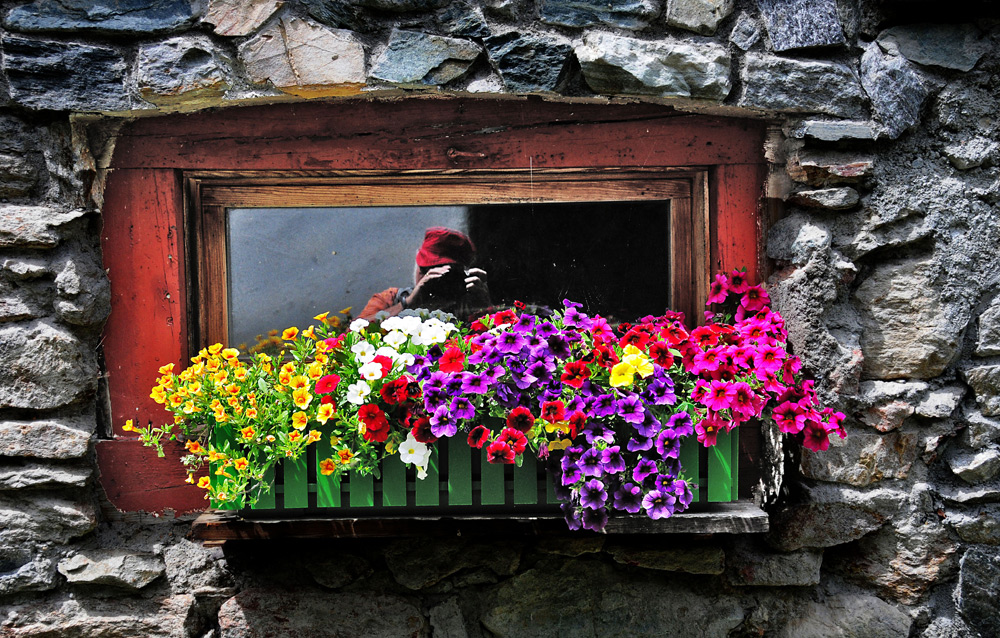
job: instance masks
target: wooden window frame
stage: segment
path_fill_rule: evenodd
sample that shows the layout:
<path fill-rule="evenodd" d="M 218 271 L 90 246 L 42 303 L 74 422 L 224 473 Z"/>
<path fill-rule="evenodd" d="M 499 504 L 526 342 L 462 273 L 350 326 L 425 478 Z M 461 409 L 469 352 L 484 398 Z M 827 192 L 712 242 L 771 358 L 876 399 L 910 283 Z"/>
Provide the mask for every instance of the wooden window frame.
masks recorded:
<path fill-rule="evenodd" d="M 494 180 L 544 174 L 552 178 L 583 175 L 613 181 L 616 175 L 665 176 L 687 179 L 704 197 L 704 247 L 688 301 L 675 285 L 673 304 L 700 314 L 694 290 L 705 291 L 708 276 L 715 271 L 745 266 L 751 279 L 761 279 L 768 271 L 762 243 L 766 234 L 763 193 L 767 167 L 763 151 L 767 128 L 766 122 L 693 115 L 652 104 L 561 104 L 537 99 L 453 98 L 382 101 L 366 99 L 258 106 L 135 120 L 118 130 L 114 154 L 105 166 L 102 246 L 112 288 L 112 312 L 105 327 L 103 349 L 106 372 L 108 437 L 96 443 L 101 482 L 110 506 L 128 512 L 197 512 L 207 507 L 201 490 L 185 484 L 183 468 L 172 458 L 161 459 L 120 427 L 127 418 L 161 422 L 165 414 L 147 395 L 159 365 L 184 362 L 207 338 L 188 321 L 205 303 L 197 296 L 200 258 L 184 237 L 201 232 L 193 212 L 228 186 L 268 188 L 285 185 L 308 191 L 351 181 L 458 180 L 489 175 Z M 679 260 L 674 276 L 685 277 Z M 725 529 L 740 531 L 738 523 Z"/>

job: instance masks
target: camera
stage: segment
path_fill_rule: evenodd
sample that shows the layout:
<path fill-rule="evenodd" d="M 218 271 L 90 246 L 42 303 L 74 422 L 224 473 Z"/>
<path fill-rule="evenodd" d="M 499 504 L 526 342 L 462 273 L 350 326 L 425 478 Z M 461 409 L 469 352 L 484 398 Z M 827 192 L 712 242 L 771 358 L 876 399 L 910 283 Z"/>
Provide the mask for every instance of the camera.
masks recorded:
<path fill-rule="evenodd" d="M 426 287 L 428 296 L 443 300 L 454 301 L 461 301 L 464 297 L 466 293 L 466 284 L 465 280 L 468 272 L 469 271 L 459 264 L 451 264 L 448 271 L 444 275 L 427 282 Z"/>

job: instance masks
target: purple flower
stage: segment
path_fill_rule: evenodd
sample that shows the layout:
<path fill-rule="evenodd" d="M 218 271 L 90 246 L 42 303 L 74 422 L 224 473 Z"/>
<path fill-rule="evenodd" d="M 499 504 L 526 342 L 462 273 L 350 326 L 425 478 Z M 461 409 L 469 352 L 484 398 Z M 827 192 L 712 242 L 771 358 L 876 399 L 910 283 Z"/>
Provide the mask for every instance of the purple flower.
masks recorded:
<path fill-rule="evenodd" d="M 683 480 L 676 480 L 673 484 L 673 491 L 678 501 L 685 509 L 689 506 L 693 499 L 693 494 L 688 482 Z"/>
<path fill-rule="evenodd" d="M 607 427 L 603 423 L 596 421 L 588 421 L 582 431 L 588 443 L 592 445 L 597 441 L 602 440 L 609 443 L 613 442 L 615 434 L 613 430 Z"/>
<path fill-rule="evenodd" d="M 479 375 L 465 371 L 462 375 L 462 386 L 461 391 L 466 394 L 483 394 L 487 392 L 489 388 L 489 384 L 486 375 Z"/>
<path fill-rule="evenodd" d="M 512 408 L 520 403 L 520 392 L 513 388 L 507 384 L 499 384 L 495 386 L 495 399 L 502 407 Z"/>
<path fill-rule="evenodd" d="M 522 314 L 514 325 L 512 329 L 517 332 L 530 332 L 534 327 L 536 318 L 534 315 L 526 314 Z"/>
<path fill-rule="evenodd" d="M 516 386 L 521 390 L 525 390 L 531 387 L 534 383 L 538 381 L 537 377 L 524 370 L 516 370 L 512 368 L 511 371 L 511 376 Z"/>
<path fill-rule="evenodd" d="M 451 377 L 446 373 L 438 371 L 432 373 L 423 386 L 423 390 L 425 391 L 442 389 L 446 381 Z"/>
<path fill-rule="evenodd" d="M 494 344 L 498 351 L 509 354 L 515 354 L 521 351 L 525 344 L 525 340 L 523 335 L 517 332 L 509 331 L 505 331 L 495 339 Z"/>
<path fill-rule="evenodd" d="M 541 338 L 546 339 L 554 334 L 558 333 L 558 330 L 555 325 L 547 321 L 536 324 L 536 332 Z"/>
<path fill-rule="evenodd" d="M 627 451 L 633 452 L 649 450 L 652 448 L 654 443 L 652 437 L 644 437 L 638 438 L 632 437 L 627 444 Z"/>
<path fill-rule="evenodd" d="M 492 345 L 485 345 L 479 350 L 471 353 L 466 359 L 466 363 L 470 365 L 477 365 L 488 361 L 493 355 L 496 350 Z"/>
<path fill-rule="evenodd" d="M 564 502 L 561 507 L 569 530 L 581 530 L 582 520 L 581 512 L 569 502 Z"/>
<path fill-rule="evenodd" d="M 657 405 L 671 405 L 677 402 L 677 398 L 673 390 L 673 384 L 666 381 L 654 380 L 646 389 L 642 394 L 643 398 L 649 403 Z"/>
<path fill-rule="evenodd" d="M 465 396 L 460 396 L 453 399 L 450 406 L 450 411 L 455 418 L 466 419 L 473 419 L 475 416 L 475 407 Z"/>
<path fill-rule="evenodd" d="M 656 441 L 656 451 L 664 458 L 678 458 L 680 449 L 680 439 L 670 429 L 666 429 L 661 432 Z"/>
<path fill-rule="evenodd" d="M 581 313 L 576 307 L 568 307 L 563 317 L 563 325 L 571 328 L 590 329 L 593 324 L 586 314 Z"/>
<path fill-rule="evenodd" d="M 561 460 L 562 469 L 561 478 L 561 484 L 564 486 L 570 486 L 575 484 L 580 481 L 583 477 L 581 470 L 577 463 L 569 460 L 565 456 Z"/>
<path fill-rule="evenodd" d="M 694 431 L 693 423 L 690 416 L 686 411 L 682 411 L 671 416 L 668 421 L 668 426 L 680 437 L 690 436 Z"/>
<path fill-rule="evenodd" d="M 450 376 L 444 385 L 443 391 L 451 395 L 457 395 L 462 392 L 463 382 L 462 378 L 459 373 Z"/>
<path fill-rule="evenodd" d="M 651 460 L 643 458 L 641 459 L 633 470 L 632 475 L 633 479 L 638 482 L 641 483 L 649 476 L 657 471 L 657 464 Z"/>
<path fill-rule="evenodd" d="M 539 384 L 547 384 L 553 380 L 552 373 L 549 369 L 545 361 L 539 361 L 530 365 L 527 370 L 527 375 L 534 377 Z"/>
<path fill-rule="evenodd" d="M 615 398 L 612 394 L 602 394 L 595 398 L 591 407 L 591 415 L 595 417 L 606 417 L 616 414 L 617 406 Z"/>
<path fill-rule="evenodd" d="M 616 406 L 617 414 L 623 418 L 627 422 L 635 424 L 643 422 L 645 415 L 645 409 L 642 404 L 638 395 L 631 394 L 622 399 L 617 401 Z"/>
<path fill-rule="evenodd" d="M 613 507 L 618 510 L 622 510 L 634 514 L 639 512 L 641 508 L 643 495 L 641 489 L 637 486 L 631 483 L 625 483 L 617 490 L 613 491 Z"/>
<path fill-rule="evenodd" d="M 528 348 L 533 350 L 545 344 L 545 340 L 541 337 L 534 334 L 525 336 L 525 342 Z"/>
<path fill-rule="evenodd" d="M 499 365 L 494 365 L 488 370 L 484 373 L 489 383 L 495 383 L 506 373 L 506 369 Z"/>
<path fill-rule="evenodd" d="M 582 517 L 582 527 L 597 532 L 602 532 L 607 524 L 608 518 L 608 512 L 603 508 L 597 509 L 584 509 Z"/>
<path fill-rule="evenodd" d="M 427 412 L 432 413 L 436 411 L 439 408 L 446 405 L 448 401 L 449 395 L 440 389 L 425 389 L 424 396 L 424 405 Z"/>
<path fill-rule="evenodd" d="M 457 432 L 457 422 L 450 413 L 447 406 L 441 406 L 431 415 L 429 421 L 432 434 L 440 438 L 454 436 Z"/>
<path fill-rule="evenodd" d="M 646 411 L 640 423 L 635 423 L 634 427 L 641 436 L 648 437 L 654 436 L 658 433 L 662 426 L 661 422 L 655 417 L 651 411 Z"/>
<path fill-rule="evenodd" d="M 616 474 L 622 472 L 626 469 L 626 464 L 624 458 L 621 453 L 619 446 L 610 446 L 602 451 L 602 456 L 601 460 L 605 474 Z"/>
<path fill-rule="evenodd" d="M 605 487 L 604 483 L 597 479 L 591 479 L 582 486 L 580 494 L 580 502 L 583 507 L 593 509 L 603 508 L 608 496 Z"/>
<path fill-rule="evenodd" d="M 653 490 L 646 494 L 642 501 L 642 505 L 650 518 L 656 520 L 661 518 L 670 517 L 674 511 L 674 504 L 676 500 L 673 494 L 666 494 L 658 490 Z"/>
<path fill-rule="evenodd" d="M 559 334 L 555 334 L 547 338 L 548 348 L 552 355 L 560 359 L 565 359 L 571 357 L 571 352 L 568 339 Z"/>
<path fill-rule="evenodd" d="M 443 351 L 439 345 L 434 345 L 427 349 L 426 353 L 429 358 L 432 362 L 437 362 L 443 355 Z"/>
<path fill-rule="evenodd" d="M 602 476 L 602 455 L 601 451 L 595 448 L 590 448 L 583 454 L 578 463 L 583 474 L 587 476 Z"/>

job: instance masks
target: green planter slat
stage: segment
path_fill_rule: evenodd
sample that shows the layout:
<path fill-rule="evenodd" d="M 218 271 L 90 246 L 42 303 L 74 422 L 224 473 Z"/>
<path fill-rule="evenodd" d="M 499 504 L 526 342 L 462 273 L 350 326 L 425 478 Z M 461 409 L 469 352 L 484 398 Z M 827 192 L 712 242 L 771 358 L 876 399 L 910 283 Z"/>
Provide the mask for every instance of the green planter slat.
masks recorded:
<path fill-rule="evenodd" d="M 481 456 L 481 470 L 480 474 L 481 486 L 481 505 L 502 505 L 506 503 L 505 494 L 504 476 L 505 468 L 505 464 L 492 464 L 487 461 L 487 451 L 484 445 Z"/>
<path fill-rule="evenodd" d="M 260 510 L 274 509 L 276 505 L 276 489 L 274 486 L 274 481 L 275 471 L 273 466 L 264 473 L 263 484 L 272 486 L 269 490 L 261 492 L 256 503 L 252 508 Z"/>
<path fill-rule="evenodd" d="M 731 470 L 730 474 L 731 482 L 731 491 L 730 500 L 734 502 L 739 500 L 738 492 L 739 480 L 739 460 L 740 456 L 739 433 L 739 428 L 735 428 L 730 434 L 731 438 Z"/>
<path fill-rule="evenodd" d="M 704 488 L 704 485 L 699 485 L 700 482 L 699 461 L 701 446 L 696 437 L 692 435 L 684 438 L 682 441 L 679 456 L 684 477 L 688 479 L 695 484 L 692 488 L 697 487 Z M 693 502 L 701 502 L 705 500 L 704 489 L 696 489 L 693 495 Z"/>
<path fill-rule="evenodd" d="M 555 486 L 552 480 L 546 475 L 546 501 L 548 504 L 557 505 L 561 503 L 556 496 L 555 491 Z"/>
<path fill-rule="evenodd" d="M 382 461 L 381 465 L 382 505 L 387 507 L 406 506 L 406 495 L 407 469 L 397 456 L 392 455 Z"/>
<path fill-rule="evenodd" d="M 450 439 L 446 441 L 448 450 L 448 505 L 457 505 L 468 506 L 473 504 L 472 465 L 472 448 L 460 442 L 453 445 Z"/>
<path fill-rule="evenodd" d="M 438 453 L 432 452 L 428 465 L 426 478 L 422 480 L 417 479 L 415 483 L 415 501 L 417 506 L 438 506 L 440 503 L 440 478 L 438 466 Z"/>
<path fill-rule="evenodd" d="M 304 454 L 297 460 L 285 459 L 284 464 L 284 508 L 289 509 L 299 509 L 308 507 L 308 492 L 307 459 Z"/>
<path fill-rule="evenodd" d="M 349 475 L 348 490 L 350 507 L 374 507 L 374 478 L 372 473 L 364 476 L 352 471 Z"/>
<path fill-rule="evenodd" d="M 217 449 L 221 449 L 232 456 L 231 452 L 235 443 L 235 435 L 230 428 L 217 428 L 213 431 L 214 445 Z M 237 510 L 242 508 L 244 503 L 244 499 L 242 495 L 237 498 L 231 499 L 224 501 L 211 500 L 212 507 L 225 510 Z M 218 462 L 211 462 L 209 465 L 209 474 L 210 482 L 213 488 L 218 489 L 222 483 L 225 477 L 215 474 L 222 464 Z"/>
<path fill-rule="evenodd" d="M 537 504 L 538 496 L 537 458 L 529 451 L 524 454 L 522 466 L 514 469 L 513 480 L 513 498 L 515 504 Z"/>
<path fill-rule="evenodd" d="M 717 445 L 708 449 L 708 473 L 707 477 L 708 483 L 708 502 L 727 502 L 731 501 L 733 477 L 732 472 L 732 437 L 730 433 L 720 432 L 717 436 Z"/>
<path fill-rule="evenodd" d="M 317 507 L 341 507 L 341 477 L 336 474 L 325 476 L 320 472 L 320 461 L 330 458 L 335 461 L 333 447 L 330 443 L 330 430 L 323 430 L 323 437 L 315 444 L 316 468 Z"/>

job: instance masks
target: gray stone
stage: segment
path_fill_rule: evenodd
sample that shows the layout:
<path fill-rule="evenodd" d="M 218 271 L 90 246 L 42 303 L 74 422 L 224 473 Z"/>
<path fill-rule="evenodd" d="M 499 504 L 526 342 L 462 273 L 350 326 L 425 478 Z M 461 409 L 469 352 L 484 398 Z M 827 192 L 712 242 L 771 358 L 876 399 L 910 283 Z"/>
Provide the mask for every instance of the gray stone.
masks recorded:
<path fill-rule="evenodd" d="M 845 210 L 853 208 L 858 205 L 860 199 L 857 191 L 850 187 L 831 188 L 796 192 L 791 194 L 788 199 L 789 203 L 810 208 L 833 210 Z"/>
<path fill-rule="evenodd" d="M 80 326 L 96 326 L 102 324 L 110 312 L 110 282 L 98 255 L 89 249 L 74 254 L 55 266 L 58 271 L 55 278 L 57 297 L 55 305 L 56 314 L 63 322 Z"/>
<path fill-rule="evenodd" d="M 943 388 L 929 392 L 925 398 L 916 406 L 915 411 L 917 415 L 927 418 L 940 419 L 947 418 L 955 411 L 965 394 L 965 388 L 957 386 Z"/>
<path fill-rule="evenodd" d="M 864 329 L 860 341 L 865 354 L 864 373 L 868 378 L 884 379 L 907 378 L 928 379 L 939 375 L 958 357 L 961 333 L 966 326 L 958 309 L 948 307 L 941 298 L 937 281 L 940 267 L 934 260 L 910 260 L 880 263 L 854 293 Z"/>
<path fill-rule="evenodd" d="M 67 498 L 50 496 L 40 492 L 0 492 L 0 519 L 3 523 L 0 527 L 0 546 L 17 546 L 27 542 L 65 543 L 72 539 L 91 532 L 97 525 L 96 511 L 89 499 L 85 501 L 73 500 Z"/>
<path fill-rule="evenodd" d="M 989 43 L 981 37 L 979 30 L 971 24 L 909 24 L 889 28 L 878 35 L 877 42 L 885 49 L 892 52 L 897 52 L 909 60 L 917 63 L 964 71 L 972 70 L 981 57 L 989 50 Z"/>
<path fill-rule="evenodd" d="M 29 32 L 95 32 L 111 34 L 151 34 L 183 30 L 191 26 L 194 18 L 191 3 L 187 0 L 37 0 L 12 9 L 3 22 L 10 31 Z"/>
<path fill-rule="evenodd" d="M 239 55 L 253 81 L 259 83 L 269 82 L 283 92 L 304 97 L 313 97 L 357 94 L 365 84 L 365 52 L 361 41 L 350 31 L 328 29 L 316 23 L 295 17 L 283 17 L 240 46 Z"/>
<path fill-rule="evenodd" d="M 225 601 L 218 613 L 219 638 L 239 638 L 273 636 L 309 636 L 313 638 L 393 638 L 401 636 L 416 638 L 428 638 L 427 621 L 419 609 L 403 598 L 388 595 L 354 594 L 339 594 L 311 591 L 291 592 L 283 590 L 248 589 Z M 337 611 L 337 621 L 332 623 L 317 623 L 317 619 L 328 617 L 332 609 Z"/>
<path fill-rule="evenodd" d="M 850 68 L 843 64 L 806 60 L 796 60 L 760 53 L 747 53 L 740 74 L 743 85 L 738 101 L 740 106 L 771 111 L 808 113 L 813 112 L 847 118 L 865 117 L 865 96 L 858 78 Z"/>
<path fill-rule="evenodd" d="M 687 97 L 721 101 L 728 95 L 731 88 L 730 76 L 730 55 L 725 47 L 715 44 L 695 44 L 673 40 L 644 41 L 605 33 L 589 33 L 576 51 L 586 83 L 596 92 L 606 94 L 622 94 L 653 95 L 665 97 Z"/>
<path fill-rule="evenodd" d="M 757 21 L 745 12 L 741 12 L 728 39 L 742 50 L 746 51 L 753 47 L 760 39 L 761 35 L 761 31 Z"/>
<path fill-rule="evenodd" d="M 1000 450 L 992 448 L 966 453 L 958 454 L 949 459 L 949 465 L 954 473 L 968 483 L 977 484 L 990 480 L 1000 472 Z"/>
<path fill-rule="evenodd" d="M 304 0 L 309 15 L 325 25 L 360 32 L 368 31 L 374 28 L 364 7 L 351 0 Z"/>
<path fill-rule="evenodd" d="M 992 163 L 992 159 L 996 156 L 999 145 L 988 138 L 981 136 L 976 136 L 968 140 L 947 146 L 942 151 L 955 168 L 962 170 L 968 170 Z"/>
<path fill-rule="evenodd" d="M 231 86 L 231 70 L 228 59 L 211 41 L 206 35 L 171 38 L 167 40 L 140 46 L 136 64 L 136 80 L 142 99 L 160 106 L 182 104 L 191 109 L 215 104 Z"/>
<path fill-rule="evenodd" d="M 21 421 L 0 421 L 0 456 L 60 459 L 78 458 L 87 454 L 90 439 L 96 425 L 94 417 L 67 418 L 55 420 Z"/>
<path fill-rule="evenodd" d="M 951 488 L 942 489 L 941 494 L 942 498 L 949 502 L 961 505 L 975 505 L 1000 502 L 1000 488 L 991 485 L 983 487 L 971 488 L 967 487 Z"/>
<path fill-rule="evenodd" d="M 484 567 L 501 576 L 513 574 L 520 560 L 520 549 L 511 543 L 499 543 L 488 546 L 461 540 L 452 540 L 445 542 L 429 542 L 422 544 L 420 551 L 415 551 L 411 541 L 402 541 L 391 544 L 385 551 L 386 564 L 397 582 L 411 590 L 418 590 L 434 585 L 447 577 L 464 569 Z"/>
<path fill-rule="evenodd" d="M 886 514 L 870 507 L 844 502 L 809 502 L 786 507 L 773 516 L 768 541 L 773 546 L 784 551 L 793 551 L 805 548 L 823 548 L 838 545 L 855 540 L 881 527 L 888 518 Z"/>
<path fill-rule="evenodd" d="M 786 170 L 791 178 L 796 181 L 816 186 L 838 183 L 852 183 L 860 181 L 872 175 L 875 163 L 873 157 L 833 151 L 824 152 L 808 151 L 799 151 L 789 156 Z"/>
<path fill-rule="evenodd" d="M 734 0 L 667 0 L 665 16 L 668 25 L 688 30 L 704 35 L 711 35 L 715 33 L 720 22 L 732 13 L 734 6 Z"/>
<path fill-rule="evenodd" d="M 39 259 L 27 258 L 25 259 L 8 259 L 4 261 L 0 268 L 7 279 L 17 281 L 27 281 L 37 279 L 51 273 L 48 263 Z"/>
<path fill-rule="evenodd" d="M 829 230 L 810 216 L 799 213 L 795 213 L 778 221 L 770 227 L 767 248 L 767 255 L 772 258 L 798 265 L 803 265 L 827 251 L 831 244 L 831 235 Z"/>
<path fill-rule="evenodd" d="M 919 451 L 918 438 L 915 434 L 898 431 L 882 434 L 851 430 L 843 441 L 836 437 L 831 438 L 830 448 L 818 454 L 803 449 L 801 463 L 802 474 L 808 478 L 843 483 L 859 487 L 864 487 L 883 480 L 906 478 Z"/>
<path fill-rule="evenodd" d="M 885 55 L 877 43 L 870 43 L 861 59 L 861 83 L 870 99 L 875 116 L 881 125 L 881 133 L 892 139 L 899 137 L 902 133 L 919 122 L 921 109 L 928 93 L 919 74 L 906 59 L 900 56 Z"/>
<path fill-rule="evenodd" d="M 972 368 L 964 371 L 964 376 L 976 395 L 977 402 L 982 413 L 987 416 L 1000 416 L 1000 365 L 989 365 Z"/>
<path fill-rule="evenodd" d="M 979 356 L 985 356 L 1000 355 L 1000 300 L 995 300 L 991 305 L 979 318 L 978 322 L 979 334 L 975 354 Z"/>
<path fill-rule="evenodd" d="M 405 87 L 416 87 L 430 85 L 443 85 L 465 74 L 481 53 L 480 46 L 465 40 L 396 29 L 392 32 L 386 49 L 375 62 L 371 74 L 373 78 Z"/>
<path fill-rule="evenodd" d="M 949 511 L 946 521 L 956 532 L 961 539 L 968 543 L 996 545 L 1000 545 L 1000 506 L 994 505 L 986 505 L 970 512 L 954 513 Z"/>
<path fill-rule="evenodd" d="M 456 598 L 452 597 L 430 609 L 428 613 L 431 629 L 431 633 L 434 638 L 468 638 L 463 615 Z"/>
<path fill-rule="evenodd" d="M 449 0 L 356 0 L 360 5 L 381 11 L 394 12 L 426 11 L 439 8 L 447 4 Z"/>
<path fill-rule="evenodd" d="M 818 601 L 803 602 L 788 619 L 776 636 L 784 638 L 905 638 L 909 636 L 912 620 L 907 613 L 875 596 L 864 594 L 845 593 L 826 597 Z"/>
<path fill-rule="evenodd" d="M 518 93 L 551 92 L 557 91 L 563 79 L 563 71 L 573 51 L 572 46 L 566 42 L 543 36 L 513 31 L 505 34 L 488 37 L 484 41 L 492 64 L 502 78 L 507 91 Z"/>
<path fill-rule="evenodd" d="M 470 5 L 464 2 L 452 2 L 438 13 L 438 21 L 447 33 L 457 36 L 476 38 L 486 38 L 492 33 L 484 17 L 481 9 Z"/>
<path fill-rule="evenodd" d="M 3 54 L 3 66 L 9 81 L 12 101 L 32 110 L 117 111 L 126 110 L 129 105 L 124 85 L 126 65 L 123 56 L 115 49 L 75 43 L 35 40 L 7 36 L 2 39 Z"/>
<path fill-rule="evenodd" d="M 596 25 L 605 25 L 634 30 L 645 29 L 661 12 L 661 0 L 623 0 L 612 3 L 602 0 L 538 0 L 539 19 L 544 23 L 562 26 L 580 28 Z"/>
<path fill-rule="evenodd" d="M 602 551 L 605 541 L 605 537 L 601 535 L 589 536 L 561 536 L 547 535 L 539 538 L 534 548 L 547 553 L 572 557 L 577 557 Z"/>
<path fill-rule="evenodd" d="M 0 490 L 11 490 L 32 488 L 43 489 L 59 489 L 69 487 L 84 487 L 92 475 L 93 469 L 90 465 L 61 465 L 9 460 L 0 463 Z"/>
<path fill-rule="evenodd" d="M 725 553 L 721 547 L 708 545 L 667 548 L 660 546 L 636 546 L 630 545 L 612 545 L 605 550 L 618 562 L 626 565 L 648 569 L 696 574 L 720 574 L 724 571 Z"/>
<path fill-rule="evenodd" d="M 0 617 L 7 618 L 1 629 L 12 638 L 49 638 L 55 636 L 62 638 L 177 638 L 193 635 L 189 631 L 200 624 L 195 596 L 185 594 L 168 597 L 143 598 L 134 596 L 105 598 L 91 597 L 80 600 L 73 592 L 0 608 Z"/>
<path fill-rule="evenodd" d="M 41 293 L 32 287 L 13 286 L 0 281 L 0 323 L 12 322 L 38 318 L 47 315 L 49 311 L 47 303 L 50 299 L 50 295 L 45 291 Z"/>
<path fill-rule="evenodd" d="M 797 138 L 804 137 L 822 141 L 832 142 L 846 140 L 873 140 L 876 136 L 872 126 L 869 122 L 842 120 L 833 121 L 829 120 L 804 120 L 790 135 Z"/>
<path fill-rule="evenodd" d="M 161 559 L 151 554 L 136 553 L 125 550 L 90 550 L 75 554 L 59 562 L 58 570 L 70 583 L 88 585 L 110 586 L 123 589 L 138 590 L 147 586 L 164 574 L 165 570 Z"/>
<path fill-rule="evenodd" d="M 318 584 L 329 589 L 338 589 L 373 573 L 371 565 L 364 559 L 357 555 L 339 553 L 334 557 L 330 559 L 309 561 L 305 566 Z"/>
<path fill-rule="evenodd" d="M 739 586 L 806 586 L 815 585 L 820 582 L 820 570 L 823 555 L 822 551 L 803 550 L 787 553 L 775 553 L 748 545 L 740 545 L 738 549 L 729 553 L 726 572 L 728 583 Z"/>
<path fill-rule="evenodd" d="M 836 0 L 757 0 L 757 4 L 764 19 L 772 46 L 776 52 L 805 48 L 843 44 L 845 40 L 839 17 Z"/>
<path fill-rule="evenodd" d="M 204 15 L 202 21 L 213 25 L 213 29 L 216 34 L 226 36 L 243 36 L 250 35 L 258 29 L 280 8 L 284 5 L 284 0 L 208 0 L 208 5 Z"/>
<path fill-rule="evenodd" d="M 45 161 L 36 139 L 37 133 L 22 120 L 9 116 L 0 117 L 0 198 L 18 198 L 28 196 L 35 191 L 45 171 Z"/>
<path fill-rule="evenodd" d="M 972 548 L 961 558 L 959 579 L 956 594 L 956 601 L 960 612 L 968 624 L 983 636 L 993 636 L 1000 635 L 1000 615 L 996 611 L 1000 605 L 1000 554 L 994 549 Z"/>
<path fill-rule="evenodd" d="M 96 389 L 99 372 L 94 352 L 65 330 L 42 320 L 26 326 L 20 325 L 0 328 L 0 408 L 51 409 L 68 405 L 92 395 Z"/>
<path fill-rule="evenodd" d="M 61 238 L 59 228 L 84 215 L 84 210 L 61 211 L 41 206 L 1 206 L 0 211 L 0 248 L 22 247 L 27 248 L 50 248 L 58 245 Z"/>
<path fill-rule="evenodd" d="M 968 410 L 965 414 L 964 421 L 960 423 L 964 428 L 963 435 L 965 444 L 974 449 L 984 447 L 992 443 L 1000 443 L 1000 420 L 990 418 L 975 410 Z"/>
<path fill-rule="evenodd" d="M 16 549 L 12 548 L 6 548 L 0 549 L 0 596 L 4 596 L 22 592 L 29 592 L 48 591 L 56 588 L 58 584 L 55 561 L 50 557 L 36 554 L 28 548 L 22 546 Z"/>
<path fill-rule="evenodd" d="M 167 580 L 174 594 L 187 593 L 199 596 L 231 596 L 234 592 L 234 577 L 226 568 L 226 563 L 219 548 L 206 548 L 183 538 L 166 548 L 163 553 L 163 559 Z"/>

